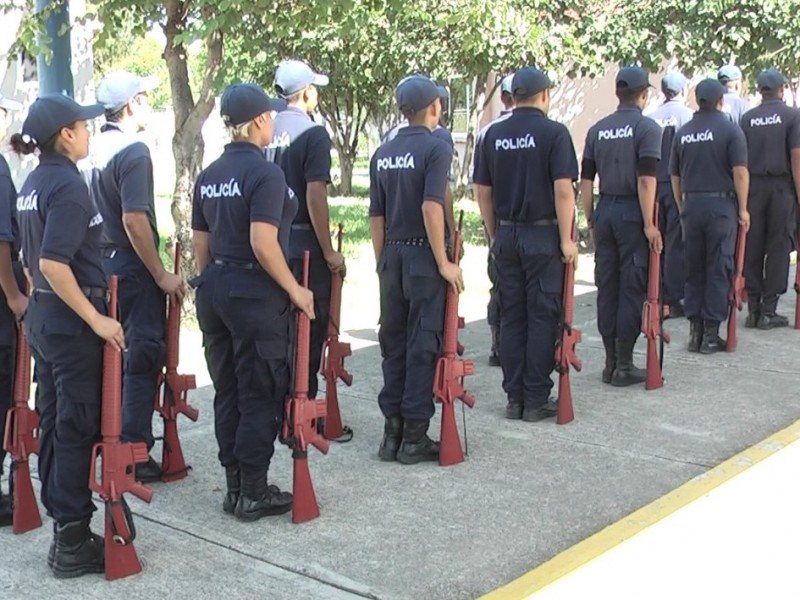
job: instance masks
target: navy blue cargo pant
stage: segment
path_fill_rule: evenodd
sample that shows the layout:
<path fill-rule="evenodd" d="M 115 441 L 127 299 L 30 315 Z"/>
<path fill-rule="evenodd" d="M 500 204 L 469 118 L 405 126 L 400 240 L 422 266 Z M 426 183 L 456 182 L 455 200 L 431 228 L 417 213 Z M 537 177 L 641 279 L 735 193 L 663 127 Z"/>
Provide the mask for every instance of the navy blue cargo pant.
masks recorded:
<path fill-rule="evenodd" d="M 318 391 L 318 379 L 317 375 L 320 369 L 323 345 L 326 339 L 329 319 L 331 283 L 331 274 L 323 255 L 315 234 L 310 225 L 306 226 L 292 225 L 290 238 L 289 263 L 297 281 L 302 283 L 303 267 L 303 255 L 306 250 L 310 251 L 309 286 L 314 295 L 315 318 L 311 323 L 309 378 L 309 398 L 316 398 Z"/>
<path fill-rule="evenodd" d="M 680 214 L 672 190 L 670 183 L 658 182 L 657 197 L 659 205 L 659 226 L 664 244 L 661 256 L 662 284 L 662 296 L 664 304 L 676 304 L 683 300 L 685 279 L 683 270 L 684 266 L 684 252 Z"/>
<path fill-rule="evenodd" d="M 495 258 L 502 309 L 501 326 L 500 359 L 504 377 L 503 388 L 510 401 L 523 402 L 526 408 L 538 408 L 546 405 L 553 383 L 550 377 L 555 367 L 555 348 L 562 309 L 564 266 L 561 257 L 558 227 L 554 225 L 499 224 L 493 249 Z"/>
<path fill-rule="evenodd" d="M 500 297 L 497 270 L 494 257 L 490 251 L 488 256 L 487 271 L 491 286 L 489 291 L 490 297 L 487 307 L 487 322 L 490 327 L 500 328 L 501 322 L 501 318 Z"/>
<path fill-rule="evenodd" d="M 747 235 L 744 272 L 748 294 L 774 300 L 786 292 L 790 262 L 789 255 L 794 247 L 793 233 L 795 224 L 794 213 L 796 200 L 794 187 L 791 177 L 767 177 L 751 176 L 748 209 L 751 219 L 751 225 Z"/>
<path fill-rule="evenodd" d="M 215 434 L 218 442 L 220 463 L 224 466 L 239 465 L 243 473 L 254 474 L 267 471 L 274 451 L 274 443 L 282 421 L 284 407 L 289 389 L 289 327 L 291 307 L 287 294 L 262 270 L 210 264 L 195 282 L 197 315 L 203 337 L 207 364 L 214 386 Z"/>
<path fill-rule="evenodd" d="M 5 431 L 7 413 L 13 401 L 13 381 L 15 365 L 15 354 L 17 330 L 15 317 L 8 305 L 5 297 L 0 291 L 0 475 L 3 471 L 3 465 L 6 453 L 3 449 L 2 437 Z M 12 267 L 20 290 L 24 290 L 24 277 L 21 264 L 17 261 L 12 261 Z"/>
<path fill-rule="evenodd" d="M 649 257 L 649 246 L 643 231 L 643 221 L 637 196 L 602 196 L 593 214 L 593 227 L 596 250 L 595 261 L 595 281 L 598 288 L 597 300 L 598 328 L 603 337 L 614 337 L 628 342 L 636 340 L 641 330 L 642 307 L 646 298 Z"/>
<path fill-rule="evenodd" d="M 436 362 L 441 350 L 446 292 L 446 282 L 441 277 L 431 250 L 423 246 L 396 245 L 389 242 L 382 253 L 377 267 L 380 285 L 381 322 L 379 336 L 384 384 L 378 398 L 381 411 L 385 417 L 401 416 L 407 419 L 429 420 L 435 412 L 432 396 Z"/>
<path fill-rule="evenodd" d="M 145 442 L 149 450 L 153 445 L 152 421 L 157 384 L 165 359 L 165 337 L 166 297 L 136 253 L 131 249 L 104 250 L 104 269 L 108 278 L 118 275 L 118 296 L 119 318 L 124 330 L 126 345 L 123 366 L 123 420 L 122 441 Z"/>
<path fill-rule="evenodd" d="M 37 387 L 37 410 L 40 422 L 38 467 L 41 484 L 41 500 L 49 515 L 61 525 L 90 517 L 95 508 L 88 485 L 93 444 L 99 440 L 102 386 L 103 340 L 97 336 L 85 322 L 54 294 L 33 291 L 25 319 L 26 334 L 36 363 Z M 100 314 L 107 314 L 107 304 L 104 299 L 92 298 L 91 302 Z"/>
<path fill-rule="evenodd" d="M 728 310 L 728 299 L 734 266 L 734 257 L 737 228 L 737 205 L 733 199 L 712 195 L 695 194 L 685 199 L 681 216 L 684 234 L 686 286 L 685 291 L 685 314 L 690 319 L 718 322 L 726 321 Z"/>

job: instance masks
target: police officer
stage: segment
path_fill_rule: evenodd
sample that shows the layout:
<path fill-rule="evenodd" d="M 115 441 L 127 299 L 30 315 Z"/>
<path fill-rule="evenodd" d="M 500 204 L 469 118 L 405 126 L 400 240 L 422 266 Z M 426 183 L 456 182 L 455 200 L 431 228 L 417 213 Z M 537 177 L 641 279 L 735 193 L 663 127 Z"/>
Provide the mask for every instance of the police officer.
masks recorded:
<path fill-rule="evenodd" d="M 489 302 L 487 306 L 487 320 L 491 333 L 491 345 L 489 359 L 489 366 L 500 366 L 499 350 L 500 346 L 500 306 L 497 273 L 492 253 L 490 248 L 488 258 L 487 271 L 491 286 L 489 293 Z M 483 159 L 482 141 L 489 128 L 495 123 L 509 116 L 513 110 L 514 104 L 512 89 L 513 73 L 503 78 L 501 85 L 501 101 L 504 107 L 497 118 L 480 130 L 476 138 L 473 160 L 473 180 L 475 191 L 475 198 L 479 195 L 481 186 L 475 182 L 476 173 Z"/>
<path fill-rule="evenodd" d="M 40 419 L 39 466 L 42 503 L 55 521 L 55 537 L 47 562 L 57 578 L 104 572 L 103 539 L 91 533 L 89 524 L 95 508 L 88 485 L 92 447 L 99 437 L 104 340 L 120 351 L 125 346 L 122 325 L 107 316 L 107 287 L 99 250 L 102 220 L 75 163 L 89 155 L 89 134 L 85 121 L 103 114 L 103 106 L 82 106 L 64 95 L 43 95 L 31 105 L 21 133 L 11 137 L 12 148 L 21 155 L 40 151 L 38 167 L 29 175 L 18 196 L 17 205 L 24 260 L 34 285 L 25 319 L 26 333 L 37 366 L 37 411 Z"/>
<path fill-rule="evenodd" d="M 215 392 L 215 431 L 219 448 L 219 460 L 226 471 L 227 491 L 222 508 L 245 522 L 290 511 L 293 497 L 266 480 L 290 383 L 289 354 L 290 302 L 310 316 L 314 317 L 313 294 L 297 283 L 286 260 L 291 222 L 297 211 L 297 199 L 289 192 L 281 169 L 263 159 L 262 149 L 270 143 L 273 130 L 272 111 L 280 110 L 286 103 L 267 97 L 263 89 L 253 84 L 235 84 L 226 89 L 221 100 L 221 114 L 232 140 L 221 156 L 201 173 L 195 185 L 192 216 L 193 244 L 198 271 L 196 300 L 198 320 L 203 334 L 207 361 Z"/>
<path fill-rule="evenodd" d="M 657 178 L 657 199 L 659 206 L 659 226 L 664 242 L 664 250 L 661 257 L 662 271 L 662 297 L 664 305 L 668 308 L 668 317 L 680 317 L 684 315 L 682 303 L 684 292 L 683 259 L 683 246 L 680 216 L 672 191 L 668 159 L 675 133 L 679 129 L 692 118 L 693 113 L 686 105 L 687 79 L 679 72 L 669 72 L 662 78 L 661 89 L 666 99 L 662 105 L 647 115 L 663 129 L 661 155 L 664 159 L 659 162 Z"/>
<path fill-rule="evenodd" d="M 650 85 L 647 71 L 637 66 L 622 68 L 616 78 L 616 95 L 620 102 L 617 111 L 596 123 L 588 132 L 582 160 L 581 193 L 584 210 L 593 232 L 596 249 L 595 281 L 597 286 L 598 327 L 604 342 L 606 360 L 602 382 L 621 387 L 644 382 L 645 371 L 634 366 L 632 353 L 641 329 L 641 314 L 646 295 L 648 268 L 648 244 L 658 252 L 662 249 L 661 235 L 652 218 L 656 194 L 658 162 L 661 154 L 661 129 L 653 120 L 641 114 L 647 102 Z M 593 181 L 599 175 L 600 198 L 596 210 L 593 206 Z"/>
<path fill-rule="evenodd" d="M 20 290 L 24 289 L 22 269 L 19 260 L 19 235 L 16 208 L 16 189 L 12 180 L 10 170 L 4 157 L 0 154 L 0 285 L 5 301 L 0 303 L 0 436 L 5 430 L 6 416 L 13 399 L 13 377 L 15 361 L 16 321 L 21 319 L 27 307 L 27 298 Z M 0 141 L 5 139 L 10 112 L 22 110 L 21 104 L 0 95 Z M 5 497 L 0 488 L 0 527 L 12 524 L 13 513 L 10 500 Z M 0 443 L 0 474 L 2 473 L 5 453 Z"/>
<path fill-rule="evenodd" d="M 793 248 L 794 208 L 800 193 L 800 111 L 783 104 L 784 78 L 778 71 L 771 69 L 759 74 L 757 82 L 762 98 L 762 104 L 744 114 L 741 124 L 747 141 L 750 178 L 750 192 L 748 210 L 751 216 L 751 225 L 747 238 L 745 261 L 745 279 L 748 292 L 748 315 L 745 325 L 765 330 L 788 325 L 788 319 L 776 312 L 779 296 L 787 291 L 789 255 Z"/>
<path fill-rule="evenodd" d="M 677 132 L 672 149 L 670 166 L 674 195 L 680 207 L 684 233 L 686 286 L 685 291 L 685 311 L 690 323 L 689 351 L 709 354 L 726 349 L 726 342 L 719 337 L 719 325 L 727 316 L 738 219 L 745 228 L 749 228 L 747 150 L 744 133 L 722 112 L 725 88 L 715 79 L 704 79 L 695 90 L 699 109 L 691 121 Z"/>
<path fill-rule="evenodd" d="M 733 122 L 740 124 L 744 114 L 750 108 L 749 101 L 741 96 L 742 78 L 742 74 L 740 69 L 734 65 L 723 65 L 718 72 L 718 80 L 726 89 L 723 99 L 723 105 L 722 112 L 728 115 Z"/>
<path fill-rule="evenodd" d="M 275 118 L 272 142 L 267 151 L 267 157 L 281 166 L 288 185 L 299 201 L 299 209 L 291 227 L 290 245 L 288 254 L 292 268 L 299 282 L 302 278 L 303 253 L 307 250 L 311 253 L 309 285 L 314 294 L 316 318 L 311 327 L 309 378 L 309 397 L 316 397 L 318 389 L 317 373 L 320 367 L 322 347 L 327 335 L 329 315 L 331 272 L 345 272 L 344 256 L 334 250 L 331 240 L 327 188 L 331 178 L 331 140 L 325 128 L 315 123 L 311 116 L 318 105 L 318 86 L 326 86 L 329 82 L 328 77 L 313 71 L 305 62 L 287 59 L 278 66 L 275 76 L 275 88 L 278 94 L 288 102 L 288 107 Z"/>
<path fill-rule="evenodd" d="M 564 269 L 562 262 L 575 263 L 578 252 L 572 237 L 572 225 L 575 212 L 575 197 L 573 183 L 579 177 L 575 151 L 568 129 L 564 125 L 548 119 L 551 83 L 545 73 L 530 66 L 518 71 L 513 77 L 514 110 L 510 116 L 491 125 L 482 140 L 482 158 L 475 180 L 480 186 L 478 200 L 482 216 L 489 235 L 497 270 L 501 307 L 501 362 L 504 376 L 503 387 L 508 399 L 505 417 L 533 422 L 556 416 L 556 409 L 548 404 L 559 322 L 561 316 Z"/>
<path fill-rule="evenodd" d="M 138 137 L 138 132 L 145 128 L 150 112 L 146 93 L 158 85 L 157 77 L 141 77 L 125 72 L 116 72 L 103 77 L 96 91 L 97 100 L 104 105 L 106 121 L 94 143 L 85 175 L 89 183 L 90 193 L 104 220 L 101 248 L 106 276 L 118 275 L 118 305 L 128 347 L 124 361 L 123 392 L 123 441 L 144 442 L 150 450 L 153 446 L 152 418 L 158 379 L 165 356 L 165 293 L 172 294 L 179 302 L 185 293 L 181 277 L 168 271 L 161 262 L 154 201 L 153 166 L 148 146 Z M 151 457 L 147 463 L 135 465 L 136 479 L 145 482 L 158 481 L 161 475 L 160 465 Z"/>
<path fill-rule="evenodd" d="M 432 397 L 435 366 L 440 350 L 444 319 L 446 288 L 448 283 L 460 292 L 464 286 L 460 268 L 448 258 L 445 246 L 445 190 L 447 186 L 447 174 L 452 155 L 448 145 L 432 135 L 441 114 L 441 103 L 437 86 L 427 77 L 419 75 L 403 79 L 394 93 L 399 108 L 410 124 L 399 131 L 396 138 L 381 146 L 372 157 L 370 165 L 370 223 L 380 285 L 381 313 L 380 341 L 384 384 L 378 399 L 385 421 L 384 435 L 379 451 L 380 460 L 409 464 L 438 459 L 439 445 L 426 435 L 434 411 Z"/>

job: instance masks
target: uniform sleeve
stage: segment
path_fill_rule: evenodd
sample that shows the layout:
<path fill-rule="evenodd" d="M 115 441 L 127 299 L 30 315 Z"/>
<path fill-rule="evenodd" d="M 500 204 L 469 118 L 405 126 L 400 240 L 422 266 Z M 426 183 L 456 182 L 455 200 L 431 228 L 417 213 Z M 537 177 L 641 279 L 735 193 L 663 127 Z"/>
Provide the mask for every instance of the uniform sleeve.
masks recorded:
<path fill-rule="evenodd" d="M 202 178 L 198 178 L 195 184 L 192 205 L 192 230 L 208 232 L 209 228 L 208 224 L 203 213 L 202 196 L 201 192 L 202 182 Z"/>
<path fill-rule="evenodd" d="M 479 137 L 476 143 L 474 160 L 473 183 L 486 186 L 492 186 L 493 184 L 489 162 L 486 151 L 486 146 L 488 134 L 488 127 Z"/>
<path fill-rule="evenodd" d="M 448 145 L 452 152 L 455 148 L 454 141 L 452 135 L 450 131 L 444 127 L 439 126 L 433 130 L 432 134 L 434 137 L 443 141 Z"/>
<path fill-rule="evenodd" d="M 385 216 L 385 197 L 378 178 L 377 165 L 377 153 L 375 153 L 370 162 L 369 176 L 370 180 L 370 194 L 369 217 L 378 217 Z"/>
<path fill-rule="evenodd" d="M 332 145 L 330 137 L 324 127 L 320 126 L 316 126 L 312 128 L 313 133 L 309 137 L 304 165 L 304 178 L 306 182 L 323 182 L 327 183 L 331 181 L 331 151 Z"/>
<path fill-rule="evenodd" d="M 14 238 L 12 224 L 12 215 L 13 207 L 16 201 L 16 190 L 11 178 L 0 172 L 0 242 L 15 242 Z"/>
<path fill-rule="evenodd" d="M 252 190 L 245 192 L 250 202 L 250 222 L 265 222 L 280 227 L 283 210 L 287 195 L 287 185 L 283 174 L 279 167 L 275 167 L 262 175 L 255 183 Z"/>
<path fill-rule="evenodd" d="M 437 143 L 430 152 L 425 164 L 425 177 L 423 195 L 423 200 L 434 200 L 444 206 L 445 192 L 448 178 L 447 176 L 452 158 L 452 151 L 443 143 Z"/>
<path fill-rule="evenodd" d="M 129 160 L 120 160 L 120 175 L 119 184 L 121 201 L 122 214 L 130 212 L 148 212 L 153 204 L 153 167 L 148 148 L 141 143 L 131 147 L 132 152 Z"/>
<path fill-rule="evenodd" d="M 739 126 L 731 129 L 728 141 L 728 156 L 731 167 L 743 166 L 747 167 L 748 163 L 747 146 L 745 135 Z"/>
<path fill-rule="evenodd" d="M 789 126 L 787 133 L 787 142 L 789 149 L 796 149 L 800 148 L 800 111 L 794 111 L 794 117 Z"/>
<path fill-rule="evenodd" d="M 89 210 L 92 205 L 87 188 L 82 180 L 76 180 L 56 189 L 46 212 L 46 220 L 40 248 L 40 257 L 62 263 L 69 264 L 82 244 L 89 228 L 90 220 L 94 217 L 94 213 Z"/>
<path fill-rule="evenodd" d="M 662 130 L 655 121 L 645 116 L 635 129 L 635 137 L 634 141 L 636 145 L 637 159 L 646 158 L 650 158 L 661 159 L 661 146 Z"/>
<path fill-rule="evenodd" d="M 679 146 L 680 130 L 678 130 L 675 135 L 672 145 L 670 155 L 670 163 L 669 168 L 671 176 L 680 177 L 680 159 Z"/>
<path fill-rule="evenodd" d="M 561 179 L 569 179 L 575 182 L 578 178 L 578 167 L 575 149 L 570 135 L 566 127 L 559 127 L 552 147 L 549 159 L 549 166 L 551 178 L 554 181 Z"/>

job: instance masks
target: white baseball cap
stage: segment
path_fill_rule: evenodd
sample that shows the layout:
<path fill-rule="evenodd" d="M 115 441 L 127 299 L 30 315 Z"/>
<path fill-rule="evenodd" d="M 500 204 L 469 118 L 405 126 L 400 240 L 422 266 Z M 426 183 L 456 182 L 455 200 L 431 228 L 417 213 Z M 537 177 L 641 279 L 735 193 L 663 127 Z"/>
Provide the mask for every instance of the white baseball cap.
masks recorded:
<path fill-rule="evenodd" d="M 119 110 L 131 101 L 137 95 L 157 88 L 160 82 L 157 76 L 147 76 L 143 77 L 127 72 L 120 71 L 109 74 L 102 79 L 96 90 L 96 98 L 99 103 L 103 104 L 106 109 L 114 111 Z"/>
<path fill-rule="evenodd" d="M 22 110 L 23 106 L 20 102 L 15 101 L 5 97 L 0 93 L 0 108 L 4 109 L 7 111 L 18 111 Z"/>
<path fill-rule="evenodd" d="M 299 60 L 285 60 L 279 64 L 275 74 L 275 90 L 281 97 L 286 98 L 290 97 L 304 89 L 309 85 L 326 86 L 329 84 L 329 76 L 318 73 L 312 70 L 310 66 L 304 62 Z"/>

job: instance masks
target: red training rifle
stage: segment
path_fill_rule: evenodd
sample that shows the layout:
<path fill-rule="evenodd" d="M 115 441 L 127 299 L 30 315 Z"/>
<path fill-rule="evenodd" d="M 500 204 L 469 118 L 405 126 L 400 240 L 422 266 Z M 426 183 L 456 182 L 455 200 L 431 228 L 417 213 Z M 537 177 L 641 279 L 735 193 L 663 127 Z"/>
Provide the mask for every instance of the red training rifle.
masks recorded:
<path fill-rule="evenodd" d="M 187 403 L 187 392 L 196 388 L 195 375 L 178 374 L 181 303 L 173 296 L 169 296 L 166 334 L 166 358 L 165 371 L 161 373 L 157 389 L 155 408 L 162 418 L 164 425 L 161 480 L 165 482 L 175 481 L 186 477 L 191 467 L 186 464 L 178 434 L 177 418 L 181 413 L 194 422 L 198 419 L 199 411 Z M 174 273 L 180 275 L 181 246 L 177 242 L 175 246 Z"/>
<path fill-rule="evenodd" d="M 105 576 L 107 580 L 114 580 L 139 573 L 142 567 L 133 544 L 136 534 L 131 512 L 124 498 L 124 494 L 129 492 L 149 504 L 153 495 L 153 491 L 135 480 L 135 464 L 147 463 L 149 456 L 146 444 L 142 442 L 134 443 L 120 441 L 122 422 L 122 354 L 106 341 L 103 356 L 103 368 L 101 426 L 102 441 L 94 444 L 89 475 L 89 488 L 100 495 L 105 503 L 105 533 L 104 540 Z M 117 276 L 112 276 L 110 286 L 110 298 L 109 317 L 117 319 Z M 97 462 L 101 461 L 100 482 L 97 478 Z"/>
<path fill-rule="evenodd" d="M 459 399 L 470 408 L 474 407 L 475 397 L 464 389 L 464 378 L 474 374 L 474 366 L 472 361 L 458 358 L 458 330 L 464 326 L 463 321 L 458 315 L 459 294 L 452 285 L 448 285 L 446 299 L 443 350 L 436 366 L 433 389 L 434 399 L 442 404 L 441 430 L 439 464 L 445 466 L 457 464 L 465 460 L 458 432 L 455 415 L 455 401 Z M 453 247 L 453 263 L 458 264 L 460 256 L 463 216 L 462 210 L 454 236 Z"/>
<path fill-rule="evenodd" d="M 649 253 L 648 287 L 647 296 L 642 312 L 641 330 L 647 341 L 647 359 L 645 388 L 650 391 L 664 386 L 663 372 L 664 344 L 670 342 L 670 336 L 663 328 L 663 320 L 664 312 L 661 307 L 661 255 L 651 247 Z M 658 202 L 655 202 L 653 213 L 653 220 L 656 227 L 658 227 Z M 660 337 L 660 353 L 656 343 L 656 337 Z"/>
<path fill-rule="evenodd" d="M 293 395 L 286 405 L 285 417 L 283 425 L 283 437 L 287 444 L 293 451 L 293 495 L 292 518 L 293 523 L 301 523 L 315 519 L 320 514 L 308 465 L 308 446 L 312 445 L 325 455 L 328 451 L 330 442 L 318 433 L 317 421 L 326 417 L 326 404 L 324 400 L 309 399 L 308 395 L 309 387 L 309 370 L 310 318 L 298 308 L 297 313 Z M 305 250 L 303 266 L 303 286 L 308 288 L 310 252 Z"/>
<path fill-rule="evenodd" d="M 570 373 L 570 367 L 579 373 L 582 368 L 582 362 L 577 356 L 575 350 L 577 344 L 581 342 L 582 336 L 581 330 L 573 326 L 574 314 L 574 288 L 576 264 L 566 263 L 564 268 L 563 305 L 562 309 L 563 314 L 560 326 L 561 336 L 556 345 L 555 362 L 555 369 L 559 374 L 559 378 L 556 423 L 560 425 L 570 423 L 574 418 L 574 414 L 571 390 Z M 575 241 L 576 225 L 574 215 L 570 238 Z"/>
<path fill-rule="evenodd" d="M 16 357 L 12 407 L 8 409 L 4 438 L 4 448 L 11 458 L 11 474 L 10 481 L 13 516 L 12 521 L 12 530 L 14 534 L 21 534 L 41 526 L 42 522 L 32 484 L 29 463 L 29 455 L 39 453 L 39 416 L 29 405 L 31 378 L 31 355 L 22 324 L 18 323 L 17 328 Z"/>
<path fill-rule="evenodd" d="M 322 362 L 320 371 L 326 382 L 326 415 L 324 419 L 324 434 L 325 438 L 342 442 L 351 441 L 353 432 L 347 427 L 342 425 L 337 392 L 337 380 L 341 379 L 347 386 L 351 386 L 353 381 L 352 375 L 344 367 L 344 359 L 352 355 L 350 344 L 339 341 L 343 278 L 341 272 L 331 272 L 330 308 L 329 313 L 328 334 L 322 349 Z M 342 253 L 342 242 L 344 234 L 344 226 L 340 222 L 338 226 L 337 243 L 337 252 Z"/>
<path fill-rule="evenodd" d="M 747 293 L 745 287 L 745 278 L 743 273 L 746 242 L 746 229 L 740 224 L 738 228 L 738 233 L 736 245 L 735 264 L 735 271 L 731 283 L 731 287 L 729 295 L 729 309 L 727 329 L 727 343 L 726 350 L 729 352 L 735 352 L 737 345 L 736 310 L 741 311 L 747 298 Z"/>

